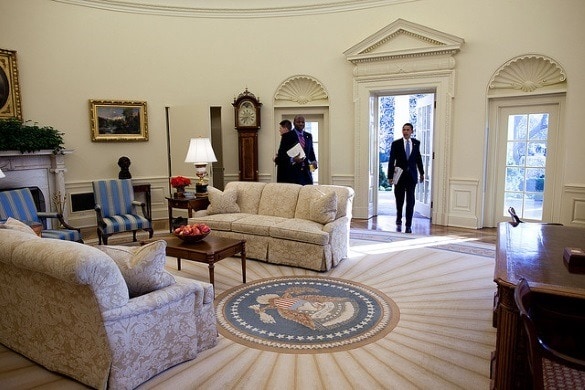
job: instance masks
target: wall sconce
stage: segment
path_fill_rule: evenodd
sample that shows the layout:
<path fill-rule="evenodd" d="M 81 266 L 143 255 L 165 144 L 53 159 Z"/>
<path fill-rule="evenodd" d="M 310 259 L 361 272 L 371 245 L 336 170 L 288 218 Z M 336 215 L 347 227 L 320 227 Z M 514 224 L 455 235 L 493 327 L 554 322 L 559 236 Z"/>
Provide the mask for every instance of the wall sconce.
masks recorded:
<path fill-rule="evenodd" d="M 199 179 L 196 184 L 196 195 L 203 196 L 207 195 L 207 181 L 203 179 L 208 176 L 207 169 L 207 164 L 218 161 L 212 148 L 211 143 L 209 138 L 200 138 L 191 138 L 188 151 L 185 160 L 186 163 L 193 163 L 195 166 L 196 175 Z"/>

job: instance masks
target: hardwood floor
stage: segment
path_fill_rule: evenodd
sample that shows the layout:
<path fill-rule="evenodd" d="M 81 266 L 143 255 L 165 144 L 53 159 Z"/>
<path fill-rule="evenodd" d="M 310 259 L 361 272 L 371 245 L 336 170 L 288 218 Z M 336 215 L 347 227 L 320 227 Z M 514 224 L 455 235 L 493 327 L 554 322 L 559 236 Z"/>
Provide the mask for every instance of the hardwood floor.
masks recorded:
<path fill-rule="evenodd" d="M 468 238 L 473 238 L 481 242 L 492 244 L 496 243 L 497 228 L 468 229 L 444 226 L 431 224 L 429 219 L 423 218 L 413 218 L 413 222 L 412 226 L 413 234 L 420 235 L 455 235 Z M 351 228 L 357 228 L 381 231 L 396 232 L 395 215 L 380 215 L 369 219 L 352 219 L 351 224 Z"/>
<path fill-rule="evenodd" d="M 496 244 L 497 228 L 493 228 L 471 229 L 443 226 L 431 224 L 429 219 L 415 212 L 412 223 L 412 230 L 414 235 L 455 235 L 467 238 L 472 238 L 478 241 L 491 244 Z M 381 231 L 396 232 L 396 226 L 395 222 L 396 216 L 396 207 L 394 193 L 390 191 L 381 191 L 377 192 L 378 202 L 377 216 L 369 219 L 352 219 L 351 228 L 358 228 Z M 402 229 L 406 228 L 403 224 Z"/>

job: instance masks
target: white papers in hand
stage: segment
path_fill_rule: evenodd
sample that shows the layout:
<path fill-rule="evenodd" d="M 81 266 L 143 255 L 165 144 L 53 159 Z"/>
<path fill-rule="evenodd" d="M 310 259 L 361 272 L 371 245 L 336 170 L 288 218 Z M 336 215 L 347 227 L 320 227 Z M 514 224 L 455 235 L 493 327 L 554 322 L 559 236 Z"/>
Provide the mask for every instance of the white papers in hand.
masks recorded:
<path fill-rule="evenodd" d="M 392 184 L 396 185 L 403 171 L 403 169 L 399 167 L 395 167 L 394 170 L 394 172 L 392 180 Z"/>
<path fill-rule="evenodd" d="M 301 143 L 298 143 L 286 152 L 289 157 L 294 157 L 300 154 L 300 157 L 303 158 L 305 157 L 305 153 L 303 149 L 300 144 Z"/>

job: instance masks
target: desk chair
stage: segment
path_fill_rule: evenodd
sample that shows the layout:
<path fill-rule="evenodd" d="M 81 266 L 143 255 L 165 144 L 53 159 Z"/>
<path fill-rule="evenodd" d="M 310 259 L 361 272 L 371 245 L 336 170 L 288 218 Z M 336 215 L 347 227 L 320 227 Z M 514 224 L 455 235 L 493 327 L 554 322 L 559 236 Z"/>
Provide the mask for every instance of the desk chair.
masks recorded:
<path fill-rule="evenodd" d="M 64 221 L 62 214 L 55 212 L 39 212 L 37 211 L 33 196 L 29 188 L 18 189 L 5 191 L 0 192 L 0 219 L 5 220 L 11 217 L 27 224 L 40 223 L 45 226 L 45 220 L 49 218 L 58 220 L 63 229 L 43 229 L 41 232 L 41 237 L 74 241 L 83 243 L 80 229 L 72 227 Z"/>
<path fill-rule="evenodd" d="M 133 234 L 133 242 L 137 241 L 135 233 L 139 230 L 143 230 L 149 233 L 149 239 L 153 236 L 151 217 L 147 211 L 146 204 L 134 200 L 134 193 L 131 179 L 113 179 L 109 180 L 100 180 L 92 182 L 93 188 L 97 221 L 97 231 L 99 244 L 107 245 L 108 238 L 114 234 L 131 231 Z M 137 213 L 136 207 L 141 205 L 142 216 Z"/>
<path fill-rule="evenodd" d="M 562 306 L 547 307 L 539 304 L 525 279 L 521 279 L 515 289 L 514 296 L 527 337 L 527 347 L 533 383 L 533 389 L 539 389 L 585 388 L 585 357 L 582 344 L 583 340 L 582 332 L 585 328 L 585 313 L 562 312 Z"/>

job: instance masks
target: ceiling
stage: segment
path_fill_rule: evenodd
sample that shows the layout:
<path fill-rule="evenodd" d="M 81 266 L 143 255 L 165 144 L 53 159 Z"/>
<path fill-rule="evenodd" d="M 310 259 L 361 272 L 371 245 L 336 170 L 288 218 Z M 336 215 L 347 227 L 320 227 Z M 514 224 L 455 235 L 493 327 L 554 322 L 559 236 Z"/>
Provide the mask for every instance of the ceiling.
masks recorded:
<path fill-rule="evenodd" d="M 421 0 L 250 0 L 244 1 L 238 0 L 109 0 L 52 0 L 57 2 L 93 8 L 122 12 L 187 17 L 247 18 L 290 16 L 319 14 L 350 11 L 378 7 L 407 2 L 419 1 Z"/>

